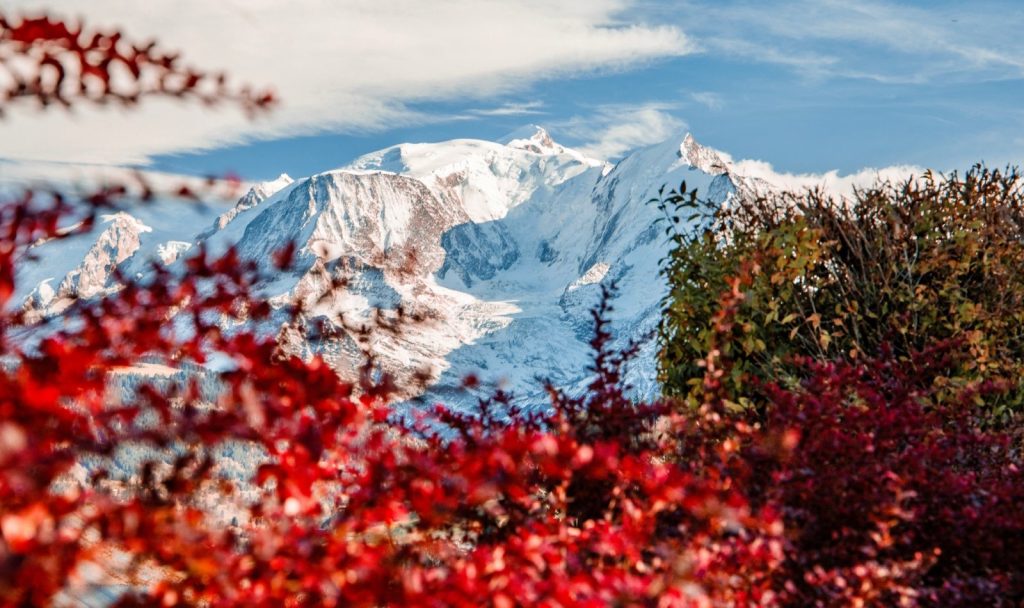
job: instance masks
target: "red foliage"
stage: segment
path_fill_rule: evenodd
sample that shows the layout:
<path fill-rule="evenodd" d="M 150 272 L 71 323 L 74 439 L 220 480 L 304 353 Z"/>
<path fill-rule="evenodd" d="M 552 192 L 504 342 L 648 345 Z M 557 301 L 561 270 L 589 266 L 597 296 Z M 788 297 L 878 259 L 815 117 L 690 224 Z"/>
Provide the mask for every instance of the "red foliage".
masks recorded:
<path fill-rule="evenodd" d="M 935 401 L 928 394 L 929 365 L 941 370 L 943 347 L 917 355 L 913 368 L 886 356 L 857 365 L 808 362 L 809 376 L 801 391 L 771 390 L 772 405 L 765 428 L 776 433 L 790 428 L 794 445 L 781 460 L 761 442 L 752 442 L 743 451 L 743 469 L 751 473 L 744 490 L 755 504 L 771 504 L 782 514 L 787 530 L 787 558 L 776 574 L 780 596 L 790 605 L 854 605 L 858 600 L 883 605 L 976 606 L 1016 606 L 1024 596 L 1024 473 L 1021 436 L 983 429 L 973 411 L 975 393 L 1003 389 L 995 386 L 978 386 L 955 399 Z"/>
<path fill-rule="evenodd" d="M 101 104 L 114 102 L 134 106 L 142 97 L 159 96 L 195 99 L 209 105 L 224 102 L 238 103 L 247 113 L 266 109 L 275 103 L 274 93 L 254 89 L 248 86 L 233 87 L 223 73 L 214 73 L 183 66 L 179 54 L 160 49 L 154 42 L 130 41 L 118 30 L 107 31 L 86 29 L 82 25 L 44 15 L 37 17 L 12 17 L 0 11 L 0 116 L 14 101 L 32 98 L 44 107 L 54 104 L 70 108 L 75 102 L 86 101 Z"/>
<path fill-rule="evenodd" d="M 220 260 L 197 255 L 182 278 L 158 266 L 144 283 L 132 282 L 106 298 L 77 302 L 66 314 L 63 327 L 31 326 L 17 313 L 2 313 L 4 370 L 0 380 L 0 597 L 4 604 L 44 604 L 59 594 L 86 595 L 103 586 L 127 585 L 122 604 L 209 605 L 658 605 L 1011 605 L 1024 595 L 1018 557 L 1024 550 L 1024 491 L 1018 439 L 977 428 L 964 399 L 935 406 L 925 392 L 929 364 L 941 368 L 942 348 L 921 355 L 912 370 L 883 357 L 857 366 L 809 363 L 807 385 L 794 392 L 771 387 L 772 406 L 764 420 L 732 411 L 714 395 L 715 382 L 729 363 L 710 356 L 705 379 L 709 397 L 700 412 L 683 416 L 662 405 L 633 404 L 624 394 L 620 377 L 625 354 L 610 351 L 605 308 L 595 310 L 595 379 L 585 397 L 570 398 L 553 388 L 550 412 L 523 414 L 501 397 L 481 403 L 479 415 L 469 416 L 438 408 L 409 425 L 391 421 L 388 382 L 345 383 L 318 357 L 305 361 L 285 354 L 272 340 L 246 330 L 226 332 L 224 322 L 265 320 L 271 308 L 252 295 L 258 269 L 230 253 Z M 116 380 L 142 360 L 180 369 L 215 352 L 232 358 L 234 370 L 220 374 L 212 390 L 197 373 L 174 384 L 152 380 L 130 390 Z M 5 214 L 5 232 L 29 243 L 56 223 L 26 212 Z M 722 333 L 728 333 L 730 303 L 742 298 L 741 283 L 723 298 Z M 127 452 L 139 455 L 128 474 L 115 471 Z M 98 565 L 105 571 L 98 579 L 87 572 Z M 232 459 L 244 472 L 228 474 Z"/>
<path fill-rule="evenodd" d="M 950 368 L 950 358 L 960 353 L 955 343 L 938 343 L 908 359 L 897 359 L 888 349 L 860 363 L 802 360 L 805 377 L 799 389 L 764 386 L 768 401 L 763 407 L 738 410 L 722 397 L 728 393 L 717 380 L 733 371 L 719 349 L 730 338 L 732 318 L 743 295 L 748 268 L 741 270 L 730 291 L 722 295 L 709 356 L 705 362 L 703 424 L 680 432 L 682 458 L 721 471 L 736 483 L 753 507 L 778 513 L 785 528 L 785 558 L 771 574 L 779 604 L 794 606 L 908 605 L 939 606 L 1018 606 L 1024 596 L 1024 454 L 1024 433 L 1013 423 L 994 429 L 978 404 L 982 395 L 1007 391 L 1008 383 L 978 382 L 957 393 L 936 393 L 937 379 Z"/>
<path fill-rule="evenodd" d="M 48 335 L 32 348 L 15 335 L 29 329 L 17 314 L 4 313 L 5 372 L 0 378 L 0 597 L 6 604 L 45 603 L 57 593 L 88 594 L 80 585 L 87 563 L 109 570 L 101 584 L 128 583 L 124 603 L 239 605 L 461 605 L 489 600 L 495 604 L 604 605 L 615 603 L 662 605 L 761 604 L 773 598 L 767 575 L 781 558 L 778 521 L 766 512 L 754 518 L 740 493 L 721 480 L 665 460 L 667 442 L 634 435 L 661 412 L 659 408 L 629 405 L 615 382 L 619 360 L 603 350 L 608 334 L 598 333 L 599 380 L 585 402 L 555 394 L 553 411 L 510 426 L 489 415 L 473 418 L 440 412 L 411 427 L 390 423 L 384 384 L 347 385 L 319 359 L 304 361 L 284 355 L 272 340 L 243 331 L 228 334 L 220 329 L 223 319 L 256 320 L 270 312 L 250 294 L 256 270 L 229 255 L 223 259 L 191 258 L 188 276 L 179 280 L 157 267 L 146 284 L 130 283 L 111 297 L 76 304 L 62 329 L 33 328 Z M 211 351 L 230 355 L 237 368 L 220 376 L 215 396 L 205 396 L 195 379 L 171 387 L 144 383 L 129 399 L 111 378 L 142 359 L 171 366 L 203 361 Z M 241 478 L 226 479 L 213 452 L 228 441 L 244 441 L 263 463 Z M 152 449 L 127 480 L 94 465 L 78 481 L 66 479 L 70 471 L 144 445 Z M 188 332 L 167 322 L 174 316 L 192 319 Z"/>

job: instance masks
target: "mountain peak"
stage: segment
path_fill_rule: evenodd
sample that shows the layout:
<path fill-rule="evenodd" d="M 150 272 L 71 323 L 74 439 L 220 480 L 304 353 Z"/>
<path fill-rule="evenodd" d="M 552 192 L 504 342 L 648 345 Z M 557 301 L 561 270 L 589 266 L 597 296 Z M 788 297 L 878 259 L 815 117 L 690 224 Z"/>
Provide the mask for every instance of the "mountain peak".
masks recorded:
<path fill-rule="evenodd" d="M 276 191 L 294 182 L 293 178 L 292 178 L 286 173 L 281 173 L 277 178 L 263 183 Z"/>
<path fill-rule="evenodd" d="M 692 167 L 700 170 L 710 175 L 720 175 L 728 173 L 731 159 L 728 155 L 698 143 L 691 133 L 687 133 L 682 142 L 679 149 L 679 156 Z"/>
<path fill-rule="evenodd" d="M 498 142 L 510 147 L 528 150 L 540 153 L 557 153 L 566 149 L 555 142 L 545 128 L 531 124 L 520 128 L 499 139 Z"/>
<path fill-rule="evenodd" d="M 608 166 L 605 161 L 587 157 L 578 151 L 564 146 L 555 141 L 544 127 L 531 124 L 520 128 L 498 139 L 497 143 L 504 145 L 509 148 L 521 150 L 543 155 L 568 155 L 583 164 L 592 167 Z"/>
<path fill-rule="evenodd" d="M 100 216 L 101 222 L 111 226 L 105 230 L 123 230 L 136 233 L 152 232 L 152 228 L 148 226 L 138 219 L 126 212 L 121 211 L 111 214 L 105 214 Z"/>

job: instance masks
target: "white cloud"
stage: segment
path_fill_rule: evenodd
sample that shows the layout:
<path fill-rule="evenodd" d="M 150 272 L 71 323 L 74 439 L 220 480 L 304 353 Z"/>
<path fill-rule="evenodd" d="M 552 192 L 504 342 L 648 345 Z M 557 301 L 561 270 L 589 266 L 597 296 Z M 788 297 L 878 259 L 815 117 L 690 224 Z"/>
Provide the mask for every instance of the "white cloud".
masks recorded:
<path fill-rule="evenodd" d="M 732 172 L 743 177 L 763 180 L 778 189 L 794 192 L 801 192 L 808 189 L 823 188 L 826 192 L 836 196 L 851 196 L 856 189 L 868 188 L 880 182 L 888 181 L 898 183 L 915 176 L 919 176 L 925 171 L 921 168 L 909 165 L 899 165 L 881 168 L 864 168 L 854 173 L 843 175 L 834 170 L 819 174 L 797 174 L 776 171 L 770 163 L 764 161 L 747 159 L 738 161 L 729 160 Z"/>
<path fill-rule="evenodd" d="M 641 104 L 614 104 L 601 106 L 592 115 L 575 117 L 560 125 L 554 125 L 559 132 L 582 142 L 576 149 L 590 157 L 609 160 L 619 158 L 629 151 L 639 147 L 662 142 L 685 128 L 686 123 L 668 112 L 675 109 L 674 105 L 656 102 Z"/>
<path fill-rule="evenodd" d="M 181 49 L 189 63 L 211 69 L 225 69 L 239 81 L 273 85 L 284 102 L 270 117 L 252 124 L 233 110 L 206 111 L 191 104 L 151 101 L 133 112 L 82 107 L 73 114 L 54 111 L 38 114 L 22 110 L 0 123 L 2 154 L 11 158 L 101 162 L 142 162 L 152 154 L 204 148 L 258 138 L 305 134 L 327 129 L 342 131 L 372 130 L 424 121 L 426 117 L 408 108 L 419 101 L 490 97 L 521 88 L 540 79 L 566 76 L 595 70 L 620 69 L 654 58 L 686 54 L 694 48 L 679 28 L 622 22 L 632 0 L 566 0 L 555 3 L 538 0 L 245 0 L 158 0 L 141 7 L 136 0 L 50 0 L 46 6 L 54 12 L 85 17 L 93 26 L 121 26 L 135 38 L 155 37 L 165 46 Z M 31 0 L 8 0 L 5 10 L 38 12 Z"/>

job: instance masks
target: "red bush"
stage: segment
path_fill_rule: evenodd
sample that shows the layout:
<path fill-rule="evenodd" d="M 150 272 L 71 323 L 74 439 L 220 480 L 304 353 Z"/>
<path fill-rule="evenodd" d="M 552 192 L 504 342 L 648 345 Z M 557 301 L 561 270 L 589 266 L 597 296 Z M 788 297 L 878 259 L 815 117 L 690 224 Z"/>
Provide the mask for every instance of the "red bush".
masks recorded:
<path fill-rule="evenodd" d="M 793 390 L 770 384 L 755 388 L 767 398 L 762 408 L 739 408 L 725 398 L 732 391 L 721 379 L 733 373 L 723 343 L 732 339 L 733 318 L 744 298 L 744 271 L 720 299 L 709 356 L 703 363 L 704 424 L 680 432 L 680 457 L 705 469 L 724 470 L 754 508 L 778 513 L 784 526 L 784 559 L 772 573 L 772 588 L 780 604 L 793 606 L 902 605 L 949 606 L 1016 606 L 1024 597 L 1024 455 L 1024 437 L 1015 423 L 993 428 L 984 410 L 973 406 L 987 395 L 1007 390 L 1011 383 L 980 381 L 958 392 L 940 392 L 933 381 L 961 352 L 956 343 L 938 343 L 903 360 L 884 348 L 878 356 L 857 363 L 794 359 L 793 364 L 803 370 L 801 385 Z"/>
<path fill-rule="evenodd" d="M 1024 595 L 1024 573 L 1020 558 L 1024 553 L 1024 465 L 1020 454 L 1021 437 L 985 430 L 971 414 L 976 392 L 1003 388 L 985 385 L 934 406 L 927 396 L 925 367 L 937 364 L 941 350 L 918 354 L 914 370 L 885 357 L 861 365 L 813 363 L 803 389 L 794 393 L 774 388 L 767 429 L 793 429 L 801 438 L 783 460 L 766 457 L 761 446 L 753 443 L 743 455 L 758 482 L 745 487 L 754 502 L 774 505 L 781 513 L 787 529 L 787 559 L 776 575 L 783 600 L 794 605 L 846 605 L 858 597 L 880 605 L 980 606 L 1018 605 Z"/>
<path fill-rule="evenodd" d="M 285 355 L 272 340 L 245 330 L 224 332 L 225 322 L 259 321 L 271 308 L 251 294 L 257 270 L 229 254 L 222 259 L 192 258 L 185 278 L 155 265 L 146 282 L 127 282 L 109 297 L 76 303 L 64 313 L 62 326 L 33 322 L 8 307 L 1 317 L 4 372 L 0 377 L 0 596 L 6 604 L 47 603 L 57 594 L 86 595 L 118 584 L 128 586 L 122 601 L 142 604 L 289 605 L 475 604 L 489 597 L 494 603 L 705 605 L 724 602 L 753 605 L 771 600 L 767 574 L 780 557 L 777 520 L 767 512 L 753 517 L 737 487 L 666 459 L 666 441 L 640 437 L 662 408 L 630 405 L 618 385 L 619 358 L 604 350 L 608 335 L 599 312 L 597 378 L 586 400 L 572 400 L 555 393 L 553 412 L 502 425 L 497 415 L 469 418 L 440 411 L 411 426 L 389 423 L 388 382 L 346 384 L 318 358 L 305 361 Z M 233 359 L 235 370 L 210 378 L 198 371 L 173 384 L 152 380 L 129 389 L 121 379 L 142 361 L 182 370 L 216 352 Z M 5 233 L 13 236 L 16 250 L 55 230 L 58 223 L 25 200 L 4 209 Z M 244 471 L 228 476 L 229 460 L 214 455 L 229 448 Z M 83 585 L 97 565 L 107 572 Z"/>

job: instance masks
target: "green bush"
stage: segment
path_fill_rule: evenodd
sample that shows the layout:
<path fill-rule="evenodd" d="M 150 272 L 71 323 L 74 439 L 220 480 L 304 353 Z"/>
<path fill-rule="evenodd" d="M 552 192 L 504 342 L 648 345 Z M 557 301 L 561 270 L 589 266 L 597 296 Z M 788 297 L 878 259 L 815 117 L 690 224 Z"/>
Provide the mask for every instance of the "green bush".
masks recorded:
<path fill-rule="evenodd" d="M 1001 418 L 1020 408 L 1024 398 L 1024 201 L 1021 178 L 1016 169 L 1001 172 L 977 166 L 962 176 L 925 174 L 901 183 L 884 182 L 839 200 L 819 191 L 736 198 L 716 209 L 682 186 L 657 200 L 672 221 L 673 247 L 662 268 L 670 286 L 661 327 L 660 375 L 667 395 L 699 401 L 708 353 L 725 362 L 723 382 L 739 407 L 756 404 L 761 381 L 794 382 L 800 378 L 800 359 L 853 360 L 891 350 L 897 360 L 913 366 L 912 354 L 940 343 L 953 346 L 948 364 L 929 380 L 938 395 L 985 381 L 1009 382 L 1011 388 L 998 398 L 977 399 Z M 735 290 L 738 308 L 722 328 L 722 293 Z M 697 225 L 693 230 L 677 231 L 682 225 Z"/>

